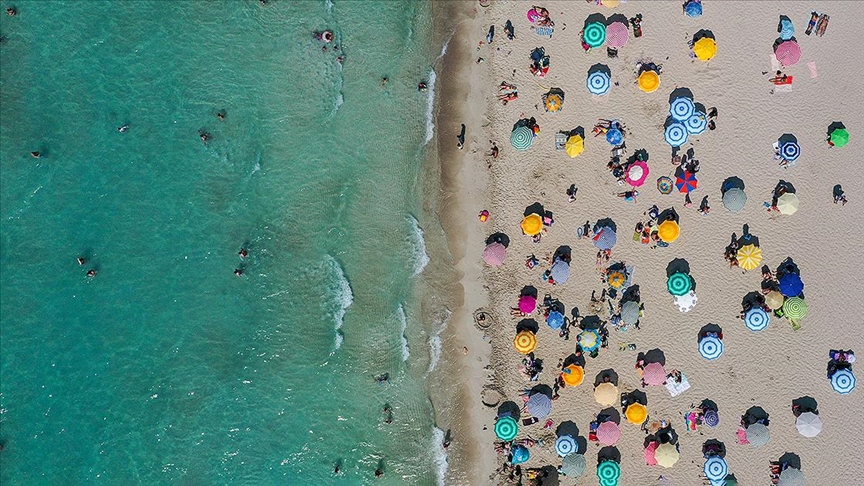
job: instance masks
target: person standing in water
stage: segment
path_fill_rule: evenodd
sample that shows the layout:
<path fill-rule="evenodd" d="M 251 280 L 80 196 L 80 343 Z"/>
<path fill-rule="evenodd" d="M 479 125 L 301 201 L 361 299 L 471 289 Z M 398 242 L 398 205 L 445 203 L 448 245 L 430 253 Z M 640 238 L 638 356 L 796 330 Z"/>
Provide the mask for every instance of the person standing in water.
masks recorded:
<path fill-rule="evenodd" d="M 460 150 L 464 147 L 466 128 L 466 127 L 465 123 L 461 124 L 461 129 L 460 133 L 457 137 L 458 142 L 457 146 Z"/>

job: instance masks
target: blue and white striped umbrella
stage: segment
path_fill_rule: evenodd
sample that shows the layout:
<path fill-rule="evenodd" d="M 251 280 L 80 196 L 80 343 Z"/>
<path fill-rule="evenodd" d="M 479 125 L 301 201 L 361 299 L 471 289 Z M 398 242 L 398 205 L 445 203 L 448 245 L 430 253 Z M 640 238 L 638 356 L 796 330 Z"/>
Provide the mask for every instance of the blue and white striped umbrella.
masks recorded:
<path fill-rule="evenodd" d="M 677 122 L 669 125 L 665 131 L 665 140 L 671 147 L 678 147 L 686 143 L 688 136 L 688 131 L 686 126 L 683 123 Z"/>
<path fill-rule="evenodd" d="M 699 341 L 699 351 L 702 357 L 708 360 L 714 360 L 720 357 L 723 353 L 724 348 L 723 343 L 719 338 L 711 336 L 706 336 Z"/>
<path fill-rule="evenodd" d="M 708 123 L 707 117 L 704 113 L 700 112 L 695 112 L 691 117 L 686 120 L 685 124 L 689 133 L 696 135 L 703 133 L 707 129 Z"/>
<path fill-rule="evenodd" d="M 746 327 L 752 331 L 762 331 L 769 325 L 770 319 L 767 313 L 764 309 L 756 307 L 752 307 L 745 315 L 744 319 Z"/>
<path fill-rule="evenodd" d="M 781 147 L 781 154 L 784 159 L 790 162 L 794 162 L 800 155 L 800 146 L 795 142 L 790 141 L 785 143 Z"/>
<path fill-rule="evenodd" d="M 685 121 L 695 113 L 695 106 L 692 99 L 685 97 L 679 97 L 672 101 L 670 105 L 670 116 L 677 121 Z"/>
<path fill-rule="evenodd" d="M 711 481 L 722 481 L 728 474 L 728 465 L 724 458 L 717 455 L 715 455 L 708 458 L 705 462 L 703 469 L 707 479 Z"/>
<path fill-rule="evenodd" d="M 570 435 L 561 435 L 556 441 L 555 445 L 556 451 L 559 456 L 564 457 L 577 452 L 578 446 L 574 438 Z"/>
<path fill-rule="evenodd" d="M 836 371 L 831 378 L 831 385 L 836 392 L 840 394 L 848 394 L 855 388 L 857 380 L 851 370 L 846 368 Z"/>
<path fill-rule="evenodd" d="M 534 136 L 533 131 L 526 126 L 518 126 L 511 134 L 511 145 L 518 150 L 527 150 L 532 145 Z"/>
<path fill-rule="evenodd" d="M 607 93 L 611 86 L 611 79 L 607 73 L 600 71 L 594 71 L 588 75 L 586 83 L 589 92 L 596 95 L 602 95 Z"/>

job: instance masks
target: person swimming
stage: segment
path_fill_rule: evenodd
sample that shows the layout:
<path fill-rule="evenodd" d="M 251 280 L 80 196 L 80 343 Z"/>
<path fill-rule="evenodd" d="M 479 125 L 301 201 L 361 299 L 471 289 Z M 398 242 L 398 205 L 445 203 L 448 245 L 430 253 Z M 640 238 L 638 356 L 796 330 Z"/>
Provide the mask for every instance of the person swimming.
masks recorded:
<path fill-rule="evenodd" d="M 79 265 L 79 266 L 83 266 L 86 262 L 85 258 L 81 256 L 78 256 L 76 260 Z"/>
<path fill-rule="evenodd" d="M 199 137 L 204 144 L 206 145 L 208 141 L 209 141 L 213 138 L 212 137 L 209 133 L 203 130 L 199 130 Z"/>
<path fill-rule="evenodd" d="M 234 274 L 239 277 L 242 277 L 243 273 L 243 269 L 238 268 L 234 270 Z"/>
<path fill-rule="evenodd" d="M 91 269 L 86 272 L 87 277 L 88 277 L 92 278 L 96 276 L 97 272 L 95 269 Z"/>
<path fill-rule="evenodd" d="M 128 124 L 125 124 L 119 127 L 118 128 L 118 132 L 123 133 L 124 133 L 128 130 L 129 126 Z"/>
<path fill-rule="evenodd" d="M 37 159 L 41 158 L 41 152 L 37 151 L 33 151 L 29 153 L 32 157 Z"/>
<path fill-rule="evenodd" d="M 248 255 L 248 252 L 246 248 L 241 248 L 238 254 L 241 258 L 241 259 L 245 259 Z"/>

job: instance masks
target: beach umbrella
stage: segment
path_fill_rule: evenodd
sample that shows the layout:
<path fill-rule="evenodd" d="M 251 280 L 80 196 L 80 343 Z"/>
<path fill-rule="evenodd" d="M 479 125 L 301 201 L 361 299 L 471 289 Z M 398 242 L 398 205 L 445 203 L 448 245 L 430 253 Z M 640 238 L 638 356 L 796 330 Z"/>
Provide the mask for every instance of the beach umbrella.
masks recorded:
<path fill-rule="evenodd" d="M 661 385 L 665 383 L 666 377 L 666 371 L 662 364 L 654 362 L 646 365 L 643 370 L 643 381 L 649 385 Z"/>
<path fill-rule="evenodd" d="M 778 480 L 777 486 L 806 486 L 806 481 L 804 475 L 798 468 L 788 467 L 782 471 Z"/>
<path fill-rule="evenodd" d="M 676 272 L 667 279 L 667 291 L 674 296 L 681 296 L 690 292 L 692 288 L 692 279 L 688 274 L 681 272 Z"/>
<path fill-rule="evenodd" d="M 561 468 L 563 473 L 568 477 L 575 478 L 583 474 L 587 465 L 584 455 L 576 453 L 570 454 L 564 457 Z"/>
<path fill-rule="evenodd" d="M 592 71 L 588 76 L 586 81 L 587 87 L 589 92 L 596 95 L 602 95 L 607 93 L 611 86 L 611 80 L 608 74 L 602 71 Z"/>
<path fill-rule="evenodd" d="M 574 453 L 578 451 L 578 446 L 574 438 L 570 435 L 563 435 L 558 437 L 555 443 L 555 450 L 559 456 L 564 457 Z"/>
<path fill-rule="evenodd" d="M 640 425 L 644 422 L 648 415 L 647 407 L 637 402 L 635 402 L 628 405 L 625 411 L 625 416 L 629 422 L 636 425 Z"/>
<path fill-rule="evenodd" d="M 579 155 L 584 151 L 584 140 L 582 136 L 577 134 L 569 137 L 565 145 L 565 150 L 570 158 L 574 158 Z"/>
<path fill-rule="evenodd" d="M 680 175 L 676 176 L 676 188 L 682 193 L 688 193 L 696 189 L 698 185 L 698 181 L 696 177 L 695 173 L 688 171 L 683 171 Z"/>
<path fill-rule="evenodd" d="M 635 324 L 639 319 L 640 310 L 640 306 L 638 302 L 634 301 L 628 301 L 621 305 L 621 319 L 627 324 Z"/>
<path fill-rule="evenodd" d="M 562 376 L 564 381 L 567 386 L 577 386 L 581 384 L 584 378 L 584 369 L 580 366 L 574 364 L 570 364 L 562 370 Z"/>
<path fill-rule="evenodd" d="M 608 143 L 613 146 L 617 146 L 621 144 L 623 140 L 623 133 L 617 128 L 613 128 L 608 130 L 606 134 L 606 139 Z"/>
<path fill-rule="evenodd" d="M 596 435 L 599 442 L 605 445 L 614 445 L 620 437 L 621 433 L 619 425 L 612 421 L 606 421 L 599 425 L 596 431 Z"/>
<path fill-rule="evenodd" d="M 604 42 L 606 38 L 606 28 L 601 22 L 593 22 L 585 26 L 583 33 L 583 39 L 588 46 L 594 48 L 601 46 Z"/>
<path fill-rule="evenodd" d="M 662 194 L 667 195 L 671 193 L 673 188 L 673 182 L 671 178 L 667 176 L 662 176 L 657 179 L 657 185 L 658 191 Z"/>
<path fill-rule="evenodd" d="M 784 302 L 784 297 L 780 292 L 772 290 L 765 295 L 765 303 L 770 309 L 775 310 L 781 308 Z"/>
<path fill-rule="evenodd" d="M 658 446 L 654 454 L 657 464 L 663 467 L 668 468 L 672 467 L 679 459 L 679 453 L 675 445 L 669 443 L 665 443 Z"/>
<path fill-rule="evenodd" d="M 613 248 L 617 241 L 617 235 L 611 228 L 607 227 L 603 227 L 593 238 L 593 242 L 596 247 L 601 250 L 609 250 Z"/>
<path fill-rule="evenodd" d="M 605 0 L 602 2 L 603 6 L 604 6 L 611 9 L 616 7 L 620 4 L 620 0 Z"/>
<path fill-rule="evenodd" d="M 690 134 L 697 135 L 703 133 L 707 129 L 708 123 L 707 117 L 704 113 L 700 112 L 696 112 L 691 116 L 684 122 L 687 129 Z"/>
<path fill-rule="evenodd" d="M 552 266 L 550 270 L 550 274 L 553 280 L 557 284 L 563 284 L 567 282 L 569 278 L 570 270 L 570 265 L 566 262 L 559 259 Z"/>
<path fill-rule="evenodd" d="M 614 404 L 618 399 L 618 389 L 612 382 L 606 382 L 604 383 L 600 383 L 594 390 L 594 399 L 600 404 L 604 406 L 609 406 Z"/>
<path fill-rule="evenodd" d="M 791 297 L 795 297 L 799 295 L 803 292 L 804 285 L 799 275 L 792 273 L 786 273 L 779 280 L 779 290 L 784 296 Z"/>
<path fill-rule="evenodd" d="M 695 111 L 695 106 L 693 101 L 690 97 L 682 96 L 673 100 L 670 104 L 670 114 L 674 120 L 684 122 L 694 115 Z"/>
<path fill-rule="evenodd" d="M 530 214 L 527 216 L 525 216 L 520 224 L 523 233 L 530 236 L 534 236 L 540 233 L 542 229 L 543 225 L 543 220 L 541 216 L 537 214 Z"/>
<path fill-rule="evenodd" d="M 708 61 L 716 55 L 717 49 L 716 43 L 714 39 L 707 37 L 703 37 L 693 44 L 693 52 L 698 59 L 702 61 Z"/>
<path fill-rule="evenodd" d="M 521 312 L 528 314 L 532 313 L 536 307 L 536 298 L 532 295 L 524 295 L 519 298 L 518 306 Z"/>
<path fill-rule="evenodd" d="M 752 447 L 757 448 L 764 446 L 769 442 L 770 436 L 768 427 L 760 423 L 754 423 L 747 427 L 746 432 L 746 438 Z"/>
<path fill-rule="evenodd" d="M 736 257 L 739 266 L 746 271 L 756 269 L 762 261 L 762 249 L 752 244 L 747 244 L 738 249 Z"/>
<path fill-rule="evenodd" d="M 678 307 L 681 312 L 687 312 L 693 308 L 698 300 L 698 298 L 693 290 L 684 295 L 680 296 L 674 296 L 673 300 Z"/>
<path fill-rule="evenodd" d="M 679 147 L 687 142 L 688 134 L 687 128 L 683 123 L 675 122 L 666 127 L 664 136 L 667 143 L 673 147 Z"/>
<path fill-rule="evenodd" d="M 563 99 L 560 95 L 556 93 L 544 95 L 544 106 L 546 111 L 553 112 L 559 112 L 563 105 Z"/>
<path fill-rule="evenodd" d="M 598 464 L 597 469 L 597 474 L 602 484 L 616 484 L 621 475 L 620 465 L 616 462 L 612 460 L 607 460 Z"/>
<path fill-rule="evenodd" d="M 788 297 L 784 303 L 782 308 L 783 310 L 784 316 L 790 319 L 803 319 L 807 314 L 807 305 L 805 301 L 799 297 Z"/>
<path fill-rule="evenodd" d="M 857 381 L 850 368 L 844 368 L 836 371 L 831 377 L 831 384 L 833 389 L 838 393 L 843 394 L 847 394 L 854 390 Z"/>
<path fill-rule="evenodd" d="M 806 437 L 811 438 L 816 436 L 823 430 L 823 424 L 819 416 L 811 412 L 804 412 L 796 420 L 796 427 L 800 434 Z"/>
<path fill-rule="evenodd" d="M 746 312 L 744 320 L 746 327 L 752 331 L 761 331 L 767 328 L 770 321 L 769 317 L 765 310 L 759 307 L 752 307 Z"/>
<path fill-rule="evenodd" d="M 528 449 L 524 446 L 520 445 L 515 445 L 511 451 L 512 457 L 511 463 L 515 465 L 527 462 L 530 457 L 530 453 Z"/>
<path fill-rule="evenodd" d="M 799 200 L 796 194 L 787 192 L 778 198 L 776 206 L 780 213 L 786 215 L 791 215 L 798 211 L 799 204 Z"/>
<path fill-rule="evenodd" d="M 655 441 L 650 441 L 644 451 L 644 457 L 646 465 L 653 466 L 657 465 L 657 463 L 655 455 L 659 442 Z"/>
<path fill-rule="evenodd" d="M 626 278 L 623 273 L 616 271 L 610 273 L 607 278 L 607 282 L 611 287 L 615 288 L 619 288 L 626 282 Z"/>
<path fill-rule="evenodd" d="M 674 242 L 679 237 L 680 233 L 680 229 L 678 223 L 672 220 L 667 220 L 660 224 L 657 229 L 658 237 L 663 241 L 667 243 Z"/>
<path fill-rule="evenodd" d="M 747 199 L 746 193 L 742 189 L 736 188 L 731 188 L 723 193 L 723 204 L 726 209 L 732 212 L 740 212 L 745 206 Z"/>
<path fill-rule="evenodd" d="M 786 19 L 782 19 L 780 22 L 780 38 L 785 41 L 786 40 L 790 40 L 794 36 L 795 32 L 794 26 L 790 20 Z"/>
<path fill-rule="evenodd" d="M 629 38 L 629 29 L 627 25 L 622 22 L 613 22 L 606 27 L 606 45 L 613 48 L 619 48 L 625 46 Z"/>
<path fill-rule="evenodd" d="M 849 135 L 848 131 L 844 128 L 835 128 L 831 133 L 829 139 L 832 145 L 836 147 L 842 147 L 847 144 L 849 139 Z"/>
<path fill-rule="evenodd" d="M 523 355 L 527 355 L 536 349 L 537 341 L 535 334 L 526 330 L 518 333 L 514 339 L 514 348 Z"/>
<path fill-rule="evenodd" d="M 713 455 L 706 460 L 704 464 L 703 471 L 707 479 L 711 481 L 722 481 L 728 474 L 728 465 L 724 459 L 718 455 Z"/>
<path fill-rule="evenodd" d="M 577 337 L 577 341 L 580 346 L 584 351 L 591 352 L 599 348 L 601 343 L 601 339 L 599 335 L 596 330 L 590 329 L 581 332 Z"/>
<path fill-rule="evenodd" d="M 722 340 L 716 337 L 710 336 L 705 336 L 699 342 L 699 351 L 702 357 L 708 360 L 714 360 L 720 357 L 723 353 L 724 348 Z"/>
<path fill-rule="evenodd" d="M 799 62 L 801 55 L 801 49 L 797 42 L 793 40 L 786 40 L 778 45 L 775 50 L 775 56 L 782 66 L 786 67 L 794 65 Z"/>
<path fill-rule="evenodd" d="M 526 126 L 520 126 L 515 128 L 511 134 L 511 145 L 518 150 L 527 150 L 532 144 L 534 135 L 532 130 Z"/>
<path fill-rule="evenodd" d="M 780 149 L 782 157 L 789 162 L 793 162 L 799 158 L 800 154 L 800 147 L 798 143 L 794 141 L 787 141 L 781 145 Z"/>
<path fill-rule="evenodd" d="M 506 441 L 510 441 L 514 439 L 518 432 L 518 423 L 514 418 L 507 416 L 498 419 L 495 424 L 494 429 L 496 436 L 500 439 Z"/>
<path fill-rule="evenodd" d="M 628 165 L 625 176 L 625 181 L 632 186 L 637 187 L 643 185 L 649 173 L 649 169 L 647 163 L 643 161 L 636 161 Z"/>
<path fill-rule="evenodd" d="M 550 328 L 555 329 L 560 329 L 563 325 L 564 321 L 564 317 L 562 313 L 555 311 L 551 311 L 547 317 L 547 324 Z"/>
<path fill-rule="evenodd" d="M 551 413 L 552 403 L 551 399 L 546 395 L 542 393 L 536 393 L 531 395 L 526 403 L 526 410 L 533 416 L 541 419 L 546 417 Z"/>
<path fill-rule="evenodd" d="M 718 426 L 720 421 L 719 416 L 714 410 L 707 410 L 703 416 L 703 422 L 708 426 L 712 428 Z"/>
<path fill-rule="evenodd" d="M 641 73 L 638 78 L 637 83 L 640 89 L 641 90 L 646 93 L 651 93 L 655 91 L 659 88 L 660 84 L 660 80 L 659 76 L 655 71 L 651 70 L 646 70 Z"/>
<path fill-rule="evenodd" d="M 493 266 L 498 266 L 502 265 L 506 256 L 506 247 L 499 242 L 494 242 L 486 246 L 483 253 L 483 258 L 486 263 Z"/>
<path fill-rule="evenodd" d="M 694 18 L 700 17 L 702 14 L 702 7 L 701 2 L 695 1 L 691 1 L 686 4 L 685 8 L 685 12 L 687 16 Z"/>

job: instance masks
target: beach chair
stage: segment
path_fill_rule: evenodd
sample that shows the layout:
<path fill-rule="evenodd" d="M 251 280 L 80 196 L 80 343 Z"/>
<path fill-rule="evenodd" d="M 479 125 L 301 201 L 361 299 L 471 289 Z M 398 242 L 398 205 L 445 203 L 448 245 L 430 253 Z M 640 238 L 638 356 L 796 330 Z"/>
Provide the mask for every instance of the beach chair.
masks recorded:
<path fill-rule="evenodd" d="M 566 143 L 569 137 L 568 133 L 560 131 L 555 135 L 555 146 L 556 150 L 565 150 Z"/>

